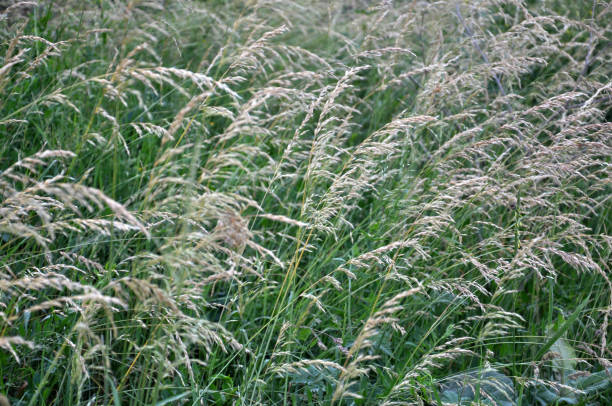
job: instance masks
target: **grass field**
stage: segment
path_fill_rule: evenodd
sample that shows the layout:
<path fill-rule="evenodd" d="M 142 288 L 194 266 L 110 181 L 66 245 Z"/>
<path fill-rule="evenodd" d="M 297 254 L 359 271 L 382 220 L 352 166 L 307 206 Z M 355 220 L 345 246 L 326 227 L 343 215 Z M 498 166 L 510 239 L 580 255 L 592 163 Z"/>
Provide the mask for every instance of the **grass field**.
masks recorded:
<path fill-rule="evenodd" d="M 501 405 L 612 405 L 612 260 L 612 4 L 603 0 L 440 0 L 336 0 L 40 0 L 0 4 L 0 404 L 21 405 Z"/>

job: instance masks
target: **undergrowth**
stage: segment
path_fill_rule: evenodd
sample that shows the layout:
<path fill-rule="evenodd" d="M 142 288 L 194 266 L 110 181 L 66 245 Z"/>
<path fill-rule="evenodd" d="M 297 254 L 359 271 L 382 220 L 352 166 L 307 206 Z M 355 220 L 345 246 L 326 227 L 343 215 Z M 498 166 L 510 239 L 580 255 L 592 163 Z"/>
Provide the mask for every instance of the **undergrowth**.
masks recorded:
<path fill-rule="evenodd" d="M 150 0 L 0 1 L 0 390 L 13 405 L 277 405 L 466 404 L 499 405 L 611 404 L 612 360 L 609 319 L 612 311 L 611 254 L 612 60 L 612 6 L 606 1 L 497 0 L 457 1 Z"/>

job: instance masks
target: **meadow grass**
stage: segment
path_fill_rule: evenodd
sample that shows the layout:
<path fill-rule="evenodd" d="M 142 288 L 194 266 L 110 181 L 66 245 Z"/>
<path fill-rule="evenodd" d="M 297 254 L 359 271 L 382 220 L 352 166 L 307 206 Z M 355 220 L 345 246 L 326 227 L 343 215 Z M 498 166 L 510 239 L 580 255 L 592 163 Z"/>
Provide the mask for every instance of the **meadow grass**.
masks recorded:
<path fill-rule="evenodd" d="M 612 160 L 612 6 L 606 1 L 534 0 L 428 1 L 178 0 L 0 1 L 0 404 L 25 405 L 374 405 L 548 405 L 563 404 L 604 405 L 612 403 L 611 295 Z"/>

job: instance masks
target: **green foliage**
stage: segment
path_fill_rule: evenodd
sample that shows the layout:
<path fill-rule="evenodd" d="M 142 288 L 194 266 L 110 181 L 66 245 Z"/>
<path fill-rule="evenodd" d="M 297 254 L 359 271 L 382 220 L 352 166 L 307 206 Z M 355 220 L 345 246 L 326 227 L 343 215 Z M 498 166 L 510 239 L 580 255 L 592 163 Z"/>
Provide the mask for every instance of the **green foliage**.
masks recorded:
<path fill-rule="evenodd" d="M 320 404 L 325 405 L 467 404 L 504 405 L 607 404 L 611 402 L 609 319 L 612 310 L 610 173 L 612 166 L 610 7 L 605 2 L 537 1 L 292 1 L 41 0 L 8 6 L 0 4 L 0 387 L 12 405 Z"/>

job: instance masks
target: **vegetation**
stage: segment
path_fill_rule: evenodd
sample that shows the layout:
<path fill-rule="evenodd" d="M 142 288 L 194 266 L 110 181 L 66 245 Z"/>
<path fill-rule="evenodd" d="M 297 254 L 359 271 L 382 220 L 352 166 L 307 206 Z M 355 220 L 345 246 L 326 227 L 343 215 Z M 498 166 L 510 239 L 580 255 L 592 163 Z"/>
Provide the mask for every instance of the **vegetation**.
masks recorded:
<path fill-rule="evenodd" d="M 373 405 L 552 405 L 561 404 L 604 405 L 612 403 L 611 329 L 612 173 L 612 6 L 606 1 L 536 0 L 480 1 L 268 0 L 40 0 L 0 5 L 0 391 L 12 405 Z"/>

